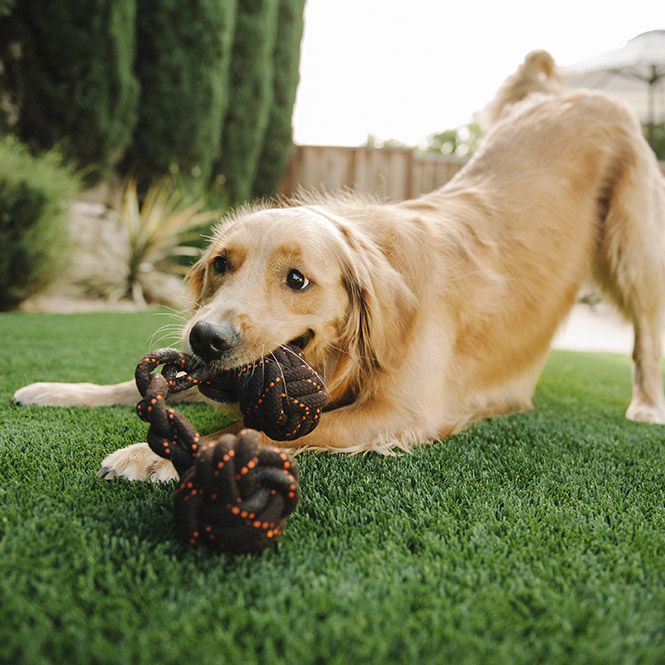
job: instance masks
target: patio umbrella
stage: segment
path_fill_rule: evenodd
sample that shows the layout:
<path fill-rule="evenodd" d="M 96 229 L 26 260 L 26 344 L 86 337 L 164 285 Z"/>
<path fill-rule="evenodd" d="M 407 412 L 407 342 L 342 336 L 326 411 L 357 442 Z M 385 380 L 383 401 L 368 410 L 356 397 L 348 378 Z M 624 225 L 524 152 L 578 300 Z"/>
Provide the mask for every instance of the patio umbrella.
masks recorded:
<path fill-rule="evenodd" d="M 562 73 L 565 83 L 570 87 L 581 87 L 602 90 L 619 96 L 634 108 L 643 123 L 647 124 L 650 143 L 653 138 L 654 124 L 665 122 L 665 30 L 654 30 L 638 35 L 621 48 L 601 54 L 565 69 Z"/>

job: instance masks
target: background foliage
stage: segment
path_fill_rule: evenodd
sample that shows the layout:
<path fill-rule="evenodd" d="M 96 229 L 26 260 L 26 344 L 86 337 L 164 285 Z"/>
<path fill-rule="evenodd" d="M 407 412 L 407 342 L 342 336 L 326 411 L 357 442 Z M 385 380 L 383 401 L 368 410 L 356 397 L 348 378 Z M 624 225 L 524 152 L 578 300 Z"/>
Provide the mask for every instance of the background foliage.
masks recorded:
<path fill-rule="evenodd" d="M 269 118 L 273 95 L 272 83 L 273 75 L 273 52 L 277 31 L 279 0 L 244 0 L 239 6 L 231 66 L 231 93 L 233 102 L 229 107 L 225 118 L 220 159 L 216 169 L 219 178 L 223 180 L 230 202 L 234 204 L 250 198 Z"/>
<path fill-rule="evenodd" d="M 253 196 L 258 197 L 268 197 L 277 190 L 288 159 L 292 133 L 292 114 L 299 78 L 300 44 L 304 26 L 303 17 L 305 0 L 280 0 L 277 24 L 277 32 L 272 59 L 273 64 L 272 99 L 266 132 L 258 162 L 253 188 Z"/>
<path fill-rule="evenodd" d="M 482 130 L 480 124 L 475 121 L 454 129 L 450 129 L 430 136 L 425 147 L 426 152 L 438 154 L 468 158 L 474 153 L 480 143 L 482 136 Z"/>
<path fill-rule="evenodd" d="M 129 151 L 125 168 L 134 172 L 144 181 L 166 174 L 179 174 L 204 186 L 209 180 L 213 163 L 217 157 L 224 115 L 229 99 L 228 73 L 236 12 L 237 0 L 143 0 L 137 4 L 137 45 L 135 69 L 141 88 L 138 109 L 138 122 Z"/>
<path fill-rule="evenodd" d="M 665 161 L 665 124 L 656 124 L 653 129 L 653 136 L 651 145 L 659 160 Z M 645 135 L 648 135 L 648 129 L 645 127 Z"/>
<path fill-rule="evenodd" d="M 56 146 L 84 173 L 89 184 L 108 176 L 113 168 L 123 176 L 137 176 L 142 190 L 164 175 L 176 176 L 182 186 L 193 189 L 196 196 L 221 188 L 233 204 L 251 197 L 253 192 L 271 195 L 277 186 L 289 152 L 291 137 L 291 117 L 297 84 L 304 0 L 119 0 L 98 0 L 92 9 L 86 0 L 0 0 L 0 131 L 15 133 L 34 153 Z"/>
<path fill-rule="evenodd" d="M 5 111 L 5 123 L 35 152 L 59 145 L 65 156 L 84 169 L 88 180 L 94 180 L 105 174 L 122 156 L 131 138 L 136 120 L 138 85 L 133 72 L 135 45 L 135 0 L 98 0 L 93 11 L 85 0 L 17 0 L 10 14 L 0 19 L 0 59 L 2 66 L 0 81 Z"/>
<path fill-rule="evenodd" d="M 61 157 L 55 152 L 44 153 L 36 158 L 30 155 L 26 148 L 11 136 L 0 140 L 0 249 L 0 310 L 9 309 L 28 296 L 37 291 L 50 281 L 62 266 L 67 254 L 67 226 L 68 204 L 79 188 L 78 180 L 62 165 Z"/>

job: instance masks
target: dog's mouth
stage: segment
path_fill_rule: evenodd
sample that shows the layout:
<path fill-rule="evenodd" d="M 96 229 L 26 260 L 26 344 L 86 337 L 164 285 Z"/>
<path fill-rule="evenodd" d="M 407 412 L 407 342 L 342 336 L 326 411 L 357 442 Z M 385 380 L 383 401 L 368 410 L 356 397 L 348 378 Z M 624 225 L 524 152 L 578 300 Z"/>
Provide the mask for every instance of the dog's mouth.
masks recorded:
<path fill-rule="evenodd" d="M 290 346 L 294 346 L 298 348 L 302 351 L 307 346 L 314 336 L 314 332 L 311 330 L 309 330 L 302 335 L 292 340 L 287 344 Z"/>
<path fill-rule="evenodd" d="M 248 365 L 256 363 L 259 359 L 255 359 L 252 361 L 242 357 L 235 357 L 220 359 L 207 360 L 195 354 L 192 354 L 199 359 L 201 363 L 217 371 L 228 371 L 234 369 L 240 369 Z M 294 347 L 301 351 L 305 349 L 314 337 L 314 332 L 308 329 L 306 332 L 288 342 L 285 346 Z"/>

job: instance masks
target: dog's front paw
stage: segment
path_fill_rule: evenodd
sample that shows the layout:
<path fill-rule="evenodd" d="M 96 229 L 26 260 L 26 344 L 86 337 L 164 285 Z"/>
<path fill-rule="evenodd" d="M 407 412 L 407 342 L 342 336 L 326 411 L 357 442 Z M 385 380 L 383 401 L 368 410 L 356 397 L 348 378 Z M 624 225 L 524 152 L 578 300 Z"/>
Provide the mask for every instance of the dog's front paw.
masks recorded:
<path fill-rule="evenodd" d="M 17 390 L 13 396 L 13 401 L 18 404 L 23 405 L 54 406 L 69 406 L 73 396 L 70 384 L 56 383 L 33 383 Z"/>
<path fill-rule="evenodd" d="M 179 477 L 171 462 L 160 457 L 153 452 L 147 443 L 137 443 L 115 451 L 107 456 L 102 462 L 98 475 L 108 480 L 116 478 L 125 478 L 129 480 L 139 480 L 157 482 L 165 482 Z"/>
<path fill-rule="evenodd" d="M 626 413 L 626 418 L 632 421 L 654 424 L 665 425 L 665 407 L 655 406 L 633 401 L 630 405 Z"/>

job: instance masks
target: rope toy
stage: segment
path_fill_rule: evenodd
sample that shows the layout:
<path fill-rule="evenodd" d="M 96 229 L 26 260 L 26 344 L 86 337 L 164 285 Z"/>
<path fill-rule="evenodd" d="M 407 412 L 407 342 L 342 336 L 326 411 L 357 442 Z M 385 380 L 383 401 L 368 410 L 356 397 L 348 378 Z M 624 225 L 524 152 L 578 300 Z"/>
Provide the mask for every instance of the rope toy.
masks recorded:
<path fill-rule="evenodd" d="M 153 352 L 152 357 L 172 357 L 164 372 L 172 392 L 177 392 L 196 386 L 205 396 L 220 402 L 238 402 L 246 427 L 265 432 L 272 439 L 278 441 L 292 440 L 306 435 L 318 425 L 323 407 L 327 404 L 328 398 L 321 378 L 305 360 L 300 349 L 292 346 L 282 346 L 259 360 L 236 369 L 213 370 L 193 356 L 170 349 L 161 349 Z"/>
<path fill-rule="evenodd" d="M 202 442 L 199 434 L 185 417 L 166 405 L 166 399 L 170 390 L 178 391 L 204 380 L 208 370 L 191 367 L 192 358 L 173 349 L 161 349 L 145 356 L 138 364 L 135 373 L 136 384 L 143 398 L 136 406 L 139 417 L 150 424 L 147 437 L 148 444 L 156 454 L 172 461 L 180 478 L 175 490 L 175 528 L 180 540 L 191 545 L 204 544 L 216 550 L 235 554 L 248 553 L 256 554 L 279 539 L 283 533 L 286 517 L 294 510 L 299 498 L 299 474 L 295 462 L 283 451 L 275 447 L 262 445 L 259 433 L 250 429 L 242 430 L 237 437 L 226 433 L 216 440 Z M 163 363 L 164 367 L 162 374 L 152 372 Z"/>

